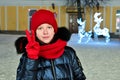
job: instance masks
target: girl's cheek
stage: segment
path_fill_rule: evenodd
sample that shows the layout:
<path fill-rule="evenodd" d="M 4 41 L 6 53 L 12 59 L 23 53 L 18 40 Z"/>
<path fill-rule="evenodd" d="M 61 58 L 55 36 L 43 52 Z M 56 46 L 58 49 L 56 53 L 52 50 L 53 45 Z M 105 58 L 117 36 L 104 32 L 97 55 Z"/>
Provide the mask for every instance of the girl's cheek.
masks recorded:
<path fill-rule="evenodd" d="M 38 34 L 36 35 L 39 37 L 42 35 Z"/>

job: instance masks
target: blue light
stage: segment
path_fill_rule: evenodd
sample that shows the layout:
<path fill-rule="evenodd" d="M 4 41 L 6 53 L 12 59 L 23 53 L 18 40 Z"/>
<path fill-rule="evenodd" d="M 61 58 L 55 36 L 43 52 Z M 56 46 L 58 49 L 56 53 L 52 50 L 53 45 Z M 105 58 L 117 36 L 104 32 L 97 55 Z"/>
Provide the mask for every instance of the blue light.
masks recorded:
<path fill-rule="evenodd" d="M 79 19 L 77 19 L 77 23 L 79 24 L 78 28 L 79 32 L 78 30 L 79 39 L 78 43 L 82 43 L 81 42 L 84 37 L 87 37 L 87 39 L 85 43 L 88 43 L 90 41 L 92 34 L 92 30 L 91 30 L 87 32 L 85 31 L 86 21 L 87 20 L 82 21 L 81 18 Z"/>
<path fill-rule="evenodd" d="M 97 13 L 97 11 L 94 15 L 94 22 L 96 22 L 96 23 L 93 29 L 94 31 L 95 38 L 97 38 L 97 36 L 102 35 L 105 37 L 106 41 L 107 44 L 110 40 L 109 29 L 105 27 L 106 28 L 101 29 L 100 26 L 100 25 L 103 20 L 101 17 L 98 17 L 102 14 L 101 13 Z"/>

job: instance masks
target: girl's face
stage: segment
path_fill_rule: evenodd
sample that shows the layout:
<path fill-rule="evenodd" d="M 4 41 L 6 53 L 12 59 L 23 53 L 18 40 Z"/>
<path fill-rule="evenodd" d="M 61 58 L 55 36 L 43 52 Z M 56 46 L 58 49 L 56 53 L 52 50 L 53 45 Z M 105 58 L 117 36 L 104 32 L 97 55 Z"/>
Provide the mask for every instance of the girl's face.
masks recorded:
<path fill-rule="evenodd" d="M 36 35 L 39 40 L 47 44 L 48 43 L 50 43 L 54 36 L 55 32 L 54 31 L 54 27 L 53 29 L 52 25 L 45 23 L 39 26 L 38 27 L 36 30 Z"/>

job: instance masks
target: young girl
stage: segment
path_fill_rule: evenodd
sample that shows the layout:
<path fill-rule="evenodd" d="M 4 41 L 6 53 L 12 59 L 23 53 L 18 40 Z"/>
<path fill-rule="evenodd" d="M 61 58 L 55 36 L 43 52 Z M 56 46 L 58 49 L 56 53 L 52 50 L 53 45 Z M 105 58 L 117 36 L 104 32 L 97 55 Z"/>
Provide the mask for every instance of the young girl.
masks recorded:
<path fill-rule="evenodd" d="M 70 47 L 67 46 L 67 42 L 70 38 L 71 34 L 70 33 L 67 29 L 63 27 L 59 28 L 58 27 L 56 20 L 53 13 L 50 11 L 41 9 L 34 13 L 31 20 L 31 31 L 26 30 L 26 37 L 22 37 L 18 38 L 15 42 L 15 46 L 18 53 L 22 53 L 22 56 L 21 56 L 19 65 L 17 69 L 17 73 L 16 80 L 85 80 L 86 78 L 83 72 L 83 69 L 81 64 L 78 58 L 74 49 Z"/>

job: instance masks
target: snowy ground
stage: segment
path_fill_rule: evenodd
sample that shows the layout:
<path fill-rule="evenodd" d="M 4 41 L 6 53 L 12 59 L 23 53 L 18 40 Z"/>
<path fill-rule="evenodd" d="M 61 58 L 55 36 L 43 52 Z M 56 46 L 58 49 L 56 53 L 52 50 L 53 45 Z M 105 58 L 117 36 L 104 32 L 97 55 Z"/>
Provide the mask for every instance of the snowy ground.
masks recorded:
<path fill-rule="evenodd" d="M 107 42 L 106 44 L 104 39 L 99 39 L 99 41 L 95 41 L 91 39 L 90 42 L 86 43 L 85 44 L 85 39 L 83 39 L 82 43 L 78 44 L 79 37 L 75 34 L 73 34 L 69 42 L 68 41 L 68 45 L 73 47 L 76 51 L 77 54 L 81 61 L 82 65 L 84 69 L 84 72 L 87 78 L 87 80 L 119 80 L 120 78 L 120 45 L 120 40 L 116 39 L 111 39 L 111 40 L 108 44 Z M 17 55 L 16 52 L 14 45 L 14 42 L 17 37 L 21 36 L 23 35 L 16 35 L 0 34 L 0 80 L 15 80 L 16 73 L 16 69 L 18 65 L 19 61 L 20 55 Z"/>

